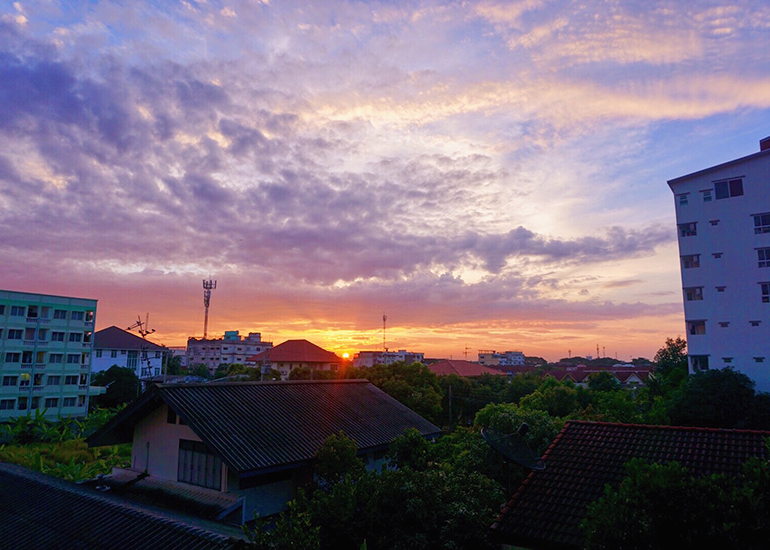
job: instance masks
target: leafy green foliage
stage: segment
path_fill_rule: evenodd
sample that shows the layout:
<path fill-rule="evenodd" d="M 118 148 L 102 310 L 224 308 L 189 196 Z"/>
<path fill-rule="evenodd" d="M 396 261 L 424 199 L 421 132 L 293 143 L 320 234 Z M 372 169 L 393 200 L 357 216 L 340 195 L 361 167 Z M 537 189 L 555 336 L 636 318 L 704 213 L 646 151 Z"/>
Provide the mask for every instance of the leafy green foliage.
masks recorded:
<path fill-rule="evenodd" d="M 253 548 L 261 550 L 291 550 L 298 549 L 315 550 L 320 548 L 320 527 L 313 525 L 309 511 L 299 509 L 302 507 L 295 501 L 291 501 L 287 510 L 278 515 L 276 519 L 263 519 L 256 516 L 252 527 L 245 524 L 242 528 Z"/>
<path fill-rule="evenodd" d="M 416 429 L 412 428 L 407 430 L 404 434 L 394 439 L 386 456 L 390 464 L 398 469 L 410 469 L 416 471 L 423 471 L 428 468 L 429 460 L 428 452 L 429 450 L 429 443 Z"/>
<path fill-rule="evenodd" d="M 127 403 L 135 399 L 140 394 L 141 386 L 139 379 L 136 375 L 134 369 L 130 368 L 113 365 L 109 369 L 94 374 L 91 381 L 91 385 L 106 387 L 107 389 L 105 394 L 92 397 L 91 403 L 94 407 L 105 408 L 113 408 Z"/>
<path fill-rule="evenodd" d="M 84 441 L 80 438 L 56 443 L 34 443 L 26 445 L 0 445 L 0 461 L 11 462 L 47 474 L 73 481 L 79 481 L 96 477 L 99 474 L 109 474 L 114 466 L 125 466 L 130 465 L 131 445 L 123 445 L 89 449 Z"/>
<path fill-rule="evenodd" d="M 341 432 L 337 435 L 332 435 L 327 438 L 316 453 L 314 465 L 314 472 L 323 485 L 332 485 L 341 481 L 344 477 L 349 476 L 355 479 L 359 478 L 365 473 L 365 467 L 362 461 L 357 457 L 357 444 Z"/>
<path fill-rule="evenodd" d="M 588 382 L 589 389 L 595 392 L 599 392 L 616 391 L 621 389 L 621 386 L 615 376 L 609 372 L 604 371 L 596 373 L 590 375 Z"/>
<path fill-rule="evenodd" d="M 770 535 L 770 469 L 767 463 L 754 459 L 744 466 L 742 475 L 736 480 L 722 475 L 714 475 L 695 479 L 676 462 L 649 465 L 636 458 L 627 465 L 628 475 L 616 490 L 606 486 L 604 497 L 589 506 L 587 518 L 582 524 L 586 534 L 586 548 L 601 549 L 713 548 L 733 548 L 764 547 Z"/>
<path fill-rule="evenodd" d="M 165 370 L 166 374 L 171 375 L 178 375 L 182 374 L 182 357 L 177 355 L 167 355 L 166 360 Z"/>

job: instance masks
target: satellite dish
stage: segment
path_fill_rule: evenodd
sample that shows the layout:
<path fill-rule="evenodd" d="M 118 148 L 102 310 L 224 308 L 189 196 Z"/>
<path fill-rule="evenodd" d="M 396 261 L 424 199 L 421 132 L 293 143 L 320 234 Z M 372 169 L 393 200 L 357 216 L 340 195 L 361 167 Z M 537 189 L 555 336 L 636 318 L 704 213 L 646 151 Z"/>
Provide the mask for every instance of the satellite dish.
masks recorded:
<path fill-rule="evenodd" d="M 515 463 L 532 470 L 540 471 L 544 470 L 546 466 L 544 460 L 534 454 L 524 439 L 529 428 L 527 424 L 522 424 L 517 433 L 504 434 L 490 428 L 482 427 L 481 434 L 484 439 L 493 449 L 504 457 L 506 461 Z"/>

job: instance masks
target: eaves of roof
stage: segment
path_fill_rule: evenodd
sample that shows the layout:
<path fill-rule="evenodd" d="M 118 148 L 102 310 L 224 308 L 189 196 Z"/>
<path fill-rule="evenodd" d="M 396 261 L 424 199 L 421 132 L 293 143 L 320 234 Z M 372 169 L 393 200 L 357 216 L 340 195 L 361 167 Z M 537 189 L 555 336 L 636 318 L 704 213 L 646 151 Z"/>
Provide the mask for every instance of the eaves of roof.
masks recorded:
<path fill-rule="evenodd" d="M 750 155 L 729 161 L 685 175 L 667 181 L 669 187 L 674 188 L 672 186 L 694 178 L 702 176 L 714 171 L 745 163 L 770 154 L 770 149 L 754 153 Z"/>

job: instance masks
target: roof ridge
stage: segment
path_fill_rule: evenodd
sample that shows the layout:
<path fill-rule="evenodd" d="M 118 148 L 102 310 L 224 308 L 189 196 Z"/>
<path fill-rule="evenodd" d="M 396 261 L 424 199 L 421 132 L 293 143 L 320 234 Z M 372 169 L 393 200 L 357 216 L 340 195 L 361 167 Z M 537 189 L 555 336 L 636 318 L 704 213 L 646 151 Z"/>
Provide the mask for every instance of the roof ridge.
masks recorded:
<path fill-rule="evenodd" d="M 267 381 L 219 381 L 215 380 L 204 382 L 187 383 L 183 384 L 174 383 L 158 384 L 157 387 L 162 388 L 176 388 L 180 389 L 192 387 L 234 386 L 237 385 L 243 386 L 252 385 L 287 385 L 310 384 L 332 384 L 371 383 L 366 379 L 358 378 L 360 379 L 329 379 L 307 380 L 289 380 Z"/>
<path fill-rule="evenodd" d="M 618 422 L 596 421 L 571 419 L 566 421 L 563 430 L 569 424 L 588 424 L 618 426 L 640 428 L 676 430 L 715 432 L 745 433 L 770 436 L 770 431 L 748 429 L 703 427 L 695 426 L 675 426 L 651 424 L 625 423 Z"/>

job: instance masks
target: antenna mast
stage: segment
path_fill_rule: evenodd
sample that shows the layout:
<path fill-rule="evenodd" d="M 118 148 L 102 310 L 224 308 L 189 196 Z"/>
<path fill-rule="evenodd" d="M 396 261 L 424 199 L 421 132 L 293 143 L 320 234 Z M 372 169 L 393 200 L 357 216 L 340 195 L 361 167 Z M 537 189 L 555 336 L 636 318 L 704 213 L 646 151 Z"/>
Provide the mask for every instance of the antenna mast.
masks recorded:
<path fill-rule="evenodd" d="M 140 316 L 138 314 L 137 321 L 126 329 L 131 330 L 138 328 L 138 331 L 141 337 L 146 341 L 146 336 L 155 332 L 155 329 L 149 329 L 149 313 L 146 313 L 146 317 L 144 322 L 142 321 Z M 152 373 L 151 361 L 147 352 L 148 348 L 148 344 L 146 342 L 141 348 L 140 364 L 146 364 L 146 367 L 142 367 L 140 371 L 140 375 L 151 377 Z"/>
<path fill-rule="evenodd" d="M 383 322 L 383 351 L 387 353 L 386 342 L 386 327 L 387 315 L 383 314 L 382 318 Z"/>
<path fill-rule="evenodd" d="M 203 280 L 204 298 L 205 315 L 204 316 L 204 330 L 203 339 L 207 338 L 208 317 L 210 301 L 211 293 L 211 289 L 216 289 L 217 281 L 209 279 L 210 280 Z"/>

